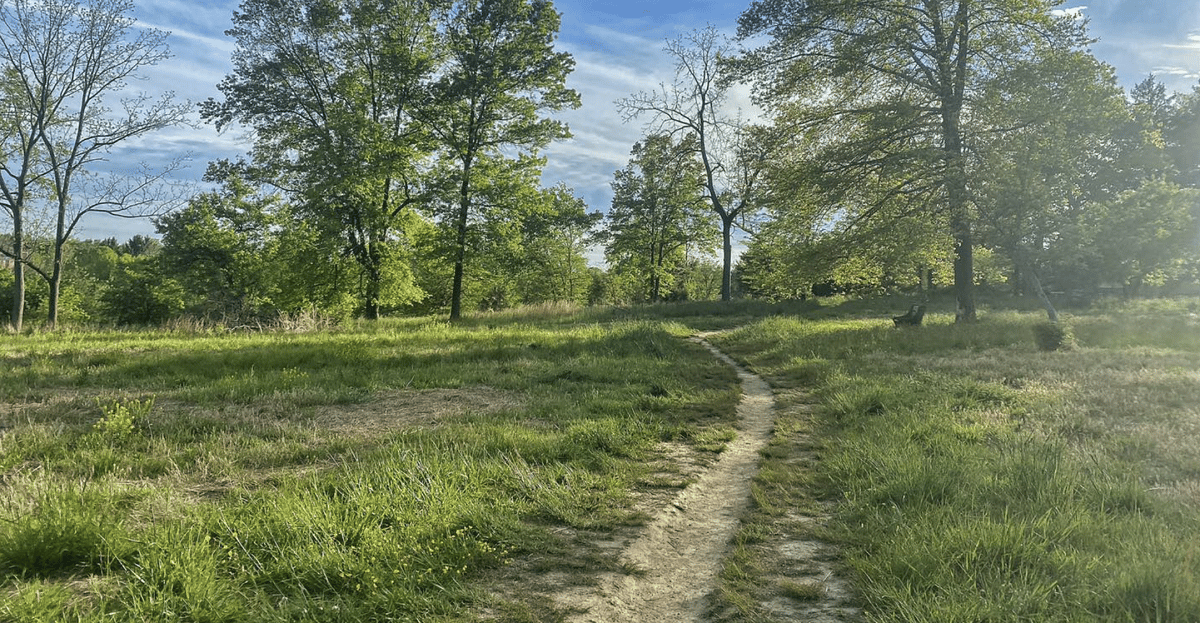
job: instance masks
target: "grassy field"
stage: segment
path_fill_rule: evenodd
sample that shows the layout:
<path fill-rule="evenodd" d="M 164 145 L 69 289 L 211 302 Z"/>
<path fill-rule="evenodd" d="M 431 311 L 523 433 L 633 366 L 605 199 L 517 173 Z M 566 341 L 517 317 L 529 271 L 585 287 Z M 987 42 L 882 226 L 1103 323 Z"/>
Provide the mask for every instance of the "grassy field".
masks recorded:
<path fill-rule="evenodd" d="M 780 589 L 762 585 L 770 559 L 753 547 L 755 533 L 802 529 L 778 508 L 785 503 L 793 513 L 831 504 L 834 520 L 821 536 L 841 545 L 867 620 L 917 622 L 978 621 L 1200 621 L 1200 325 L 1194 301 L 1123 306 L 1078 313 L 1068 319 L 1077 345 L 1071 350 L 1043 352 L 1034 345 L 1033 328 L 1043 317 L 1031 312 L 991 312 L 975 327 L 954 326 L 950 315 L 934 315 L 923 328 L 897 330 L 887 321 L 868 317 L 816 320 L 785 316 L 764 319 L 712 340 L 765 376 L 782 395 L 779 430 L 755 487 L 767 492 L 746 525 L 726 571 L 722 598 L 729 620 L 770 621 L 758 604 Z M 802 465 L 787 458 L 815 448 L 820 460 Z M 813 413 L 792 406 L 811 401 Z M 788 442 L 804 435 L 804 447 Z"/>
<path fill-rule="evenodd" d="M 1200 619 L 1200 331 L 1195 302 L 1145 303 L 1082 311 L 1068 317 L 1077 347 L 1044 353 L 1033 342 L 1038 313 L 987 308 L 976 326 L 959 327 L 935 307 L 922 328 L 896 330 L 886 318 L 908 307 L 902 300 L 792 304 L 694 304 L 621 310 L 537 310 L 480 316 L 456 325 L 428 319 L 389 320 L 312 333 L 80 332 L 0 337 L 0 621 L 471 621 L 483 611 L 502 621 L 557 621 L 563 612 L 488 586 L 532 558 L 598 569 L 615 558 L 580 559 L 570 531 L 602 533 L 645 521 L 634 501 L 646 489 L 683 486 L 681 479 L 664 479 L 664 440 L 711 456 L 730 437 L 737 390 L 735 374 L 685 337 L 695 331 L 740 327 L 710 340 L 763 375 L 776 389 L 780 421 L 755 486 L 756 509 L 747 517 L 726 570 L 717 608 L 724 621 L 771 621 L 758 604 L 778 593 L 806 600 L 813 586 L 763 583 L 772 561 L 753 546 L 768 535 L 802 529 L 793 516 L 831 508 L 835 519 L 820 535 L 841 545 L 868 621 L 1196 621 Z"/>
<path fill-rule="evenodd" d="M 733 372 L 681 337 L 690 331 L 679 324 L 638 321 L 595 322 L 509 314 L 453 325 L 427 320 L 386 321 L 317 334 L 196 335 L 159 332 L 66 333 L 4 338 L 0 350 L 0 621 L 459 621 L 496 600 L 477 586 L 481 574 L 522 556 L 557 548 L 555 526 L 602 529 L 642 520 L 629 503 L 631 491 L 644 482 L 658 442 L 669 439 L 715 450 L 726 437 L 738 395 Z"/>

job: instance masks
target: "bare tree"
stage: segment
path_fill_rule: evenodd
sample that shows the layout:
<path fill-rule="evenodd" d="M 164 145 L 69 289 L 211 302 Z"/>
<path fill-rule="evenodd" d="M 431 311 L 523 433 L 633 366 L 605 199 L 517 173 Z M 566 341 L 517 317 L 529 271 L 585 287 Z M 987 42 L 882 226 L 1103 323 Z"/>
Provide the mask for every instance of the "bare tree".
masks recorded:
<path fill-rule="evenodd" d="M 729 41 L 713 27 L 709 26 L 667 42 L 664 50 L 675 59 L 676 78 L 670 84 L 662 83 L 655 91 L 638 93 L 615 102 L 628 122 L 644 114 L 650 116 L 650 133 L 663 133 L 671 135 L 689 134 L 696 137 L 695 146 L 704 170 L 704 183 L 708 204 L 721 220 L 723 244 L 722 300 L 728 301 L 731 297 L 732 237 L 734 227 L 754 205 L 753 194 L 762 158 L 753 143 L 747 141 L 748 131 L 740 119 L 723 108 L 731 82 L 721 74 L 722 59 L 732 56 L 734 49 Z"/>
<path fill-rule="evenodd" d="M 0 201 L 13 223 L 13 241 L 1 253 L 14 259 L 16 280 L 11 321 L 16 331 L 21 329 L 24 301 L 24 268 L 29 268 L 47 280 L 50 287 L 49 323 L 56 324 L 65 246 L 85 215 L 100 213 L 127 218 L 154 216 L 169 208 L 178 197 L 167 196 L 163 181 L 183 163 L 180 158 L 153 169 L 144 165 L 135 171 L 110 170 L 106 175 L 95 172 L 117 146 L 148 133 L 185 122 L 190 105 L 176 102 L 171 92 L 155 98 L 129 90 L 129 84 L 144 69 L 169 58 L 165 31 L 133 29 L 134 19 L 128 16 L 134 5 L 129 0 L 0 0 L 0 53 L 4 121 L 0 123 Z M 26 247 L 27 235 L 24 226 L 33 210 L 46 210 L 54 221 L 50 264 L 36 265 Z M 119 97 L 119 107 L 110 109 L 104 102 Z"/>

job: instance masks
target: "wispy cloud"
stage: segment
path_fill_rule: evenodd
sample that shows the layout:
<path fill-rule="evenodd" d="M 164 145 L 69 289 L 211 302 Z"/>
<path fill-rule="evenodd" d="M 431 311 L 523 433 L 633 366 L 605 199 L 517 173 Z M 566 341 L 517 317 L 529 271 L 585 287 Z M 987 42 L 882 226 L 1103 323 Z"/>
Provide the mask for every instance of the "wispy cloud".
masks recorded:
<path fill-rule="evenodd" d="M 1164 47 L 1171 49 L 1200 50 L 1200 34 L 1192 34 L 1188 35 L 1186 43 L 1172 43 L 1164 44 Z"/>

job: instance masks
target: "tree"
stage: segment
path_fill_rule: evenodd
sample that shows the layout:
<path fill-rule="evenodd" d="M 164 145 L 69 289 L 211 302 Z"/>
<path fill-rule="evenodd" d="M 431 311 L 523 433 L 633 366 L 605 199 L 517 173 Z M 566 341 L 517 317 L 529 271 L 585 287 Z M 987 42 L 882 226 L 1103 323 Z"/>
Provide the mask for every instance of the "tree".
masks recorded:
<path fill-rule="evenodd" d="M 233 58 L 234 71 L 218 85 L 226 100 L 205 102 L 201 114 L 220 129 L 236 122 L 253 127 L 255 143 L 250 166 L 220 166 L 239 170 L 248 180 L 272 184 L 293 196 L 297 215 L 310 219 L 313 229 L 337 241 L 358 264 L 364 276 L 361 308 L 367 318 L 377 318 L 383 304 L 402 304 L 420 298 L 409 267 L 412 244 L 407 232 L 420 217 L 414 210 L 428 199 L 422 182 L 434 148 L 422 125 L 415 122 L 418 107 L 425 105 L 427 84 L 441 67 L 437 29 L 448 9 L 448 1 L 438 0 L 245 0 L 234 16 L 234 27 L 227 33 L 238 42 Z"/>
<path fill-rule="evenodd" d="M 1037 294 L 1053 322 L 1058 315 L 1043 289 L 1039 274 L 1045 274 L 1051 257 L 1077 255 L 1085 244 L 1076 225 L 1081 217 L 1126 183 L 1130 173 L 1115 166 L 1130 148 L 1120 138 L 1130 121 L 1124 98 L 1111 69 L 1085 53 L 1073 51 L 1049 55 L 1033 62 L 1016 64 L 992 79 L 981 91 L 974 110 L 1002 130 L 979 136 L 974 143 L 974 197 L 981 241 L 1007 256 L 1014 265 L 1014 284 L 1021 293 Z"/>
<path fill-rule="evenodd" d="M 279 230 L 275 217 L 278 196 L 257 196 L 254 188 L 241 179 L 231 178 L 226 181 L 222 189 L 198 195 L 184 208 L 155 220 L 158 233 L 162 235 L 162 250 L 158 255 L 163 274 L 169 275 L 183 286 L 191 296 L 191 311 L 201 316 L 231 317 L 272 311 L 270 278 L 279 272 L 269 267 L 275 253 L 275 238 Z"/>
<path fill-rule="evenodd" d="M 353 313 L 354 299 L 362 300 L 361 292 L 355 292 L 357 263 L 346 256 L 336 240 L 318 234 L 307 219 L 297 218 L 282 196 L 233 176 L 224 179 L 218 189 L 196 196 L 187 207 L 155 220 L 162 239 L 162 250 L 156 257 L 161 274 L 168 276 L 186 292 L 186 313 L 240 323 L 309 311 L 341 318 Z M 386 295 L 391 284 L 385 276 L 380 289 Z"/>
<path fill-rule="evenodd" d="M 668 135 L 659 134 L 647 137 L 633 147 L 629 164 L 614 174 L 612 205 L 607 215 L 606 258 L 613 272 L 634 280 L 635 298 L 652 302 L 663 300 L 674 288 L 676 279 L 689 258 L 712 251 L 716 242 L 711 217 L 703 199 L 703 166 L 696 157 L 695 138 L 688 136 L 677 142 Z"/>
<path fill-rule="evenodd" d="M 169 92 L 156 100 L 145 94 L 122 98 L 120 112 L 106 107 L 105 99 L 122 95 L 129 81 L 139 77 L 139 72 L 168 58 L 167 33 L 151 29 L 133 30 L 135 20 L 127 15 L 134 7 L 129 0 L 6 0 L 0 3 L 0 55 L 4 84 L 3 170 L 0 176 L 0 197 L 13 223 L 13 246 L 2 252 L 43 277 L 49 285 L 49 323 L 56 324 L 66 244 L 85 215 L 100 213 L 121 217 L 145 217 L 170 209 L 172 199 L 164 195 L 163 179 L 180 165 L 178 160 L 156 171 L 144 165 L 139 171 L 118 171 L 101 177 L 94 170 L 118 146 L 145 134 L 184 122 L 189 105 L 177 103 Z M 50 265 L 33 265 L 23 247 L 26 233 L 23 229 L 31 209 L 46 208 L 53 223 Z M 23 300 L 14 299 L 12 324 L 19 329 L 22 321 Z M 22 296 L 24 275 L 17 267 L 15 296 Z"/>
<path fill-rule="evenodd" d="M 445 202 L 441 222 L 453 232 L 453 265 L 450 319 L 461 318 L 464 280 L 472 221 L 482 209 L 503 210 L 506 199 L 503 194 L 485 191 L 503 188 L 488 176 L 509 171 L 514 178 L 524 178 L 532 167 L 542 166 L 536 152 L 553 140 L 570 137 L 564 123 L 540 116 L 542 112 L 579 107 L 579 95 L 564 84 L 575 63 L 570 55 L 553 49 L 561 18 L 548 0 L 461 0 L 444 35 L 449 59 L 440 78 L 431 87 L 433 106 L 422 119 L 444 148 L 447 180 L 453 187 L 451 198 Z M 509 156 L 514 150 L 521 153 L 515 158 Z"/>
<path fill-rule="evenodd" d="M 1178 183 L 1191 188 L 1200 188 L 1200 84 L 1189 93 L 1180 94 L 1172 99 L 1172 108 L 1166 121 L 1164 131 L 1166 147 L 1178 172 Z"/>
<path fill-rule="evenodd" d="M 521 241 L 515 266 L 519 267 L 518 285 L 522 302 L 531 303 L 566 301 L 579 303 L 586 302 L 587 288 L 591 281 L 585 253 L 594 228 L 603 217 L 601 212 L 587 212 L 587 207 L 583 200 L 574 196 L 572 190 L 561 184 L 540 193 L 542 204 L 539 209 L 526 215 L 520 224 Z"/>
<path fill-rule="evenodd" d="M 980 91 L 987 81 L 1013 64 L 1046 55 L 1048 51 L 1079 49 L 1085 42 L 1082 22 L 1054 13 L 1055 0 L 922 0 L 898 4 L 889 0 L 758 0 L 739 18 L 739 36 L 745 40 L 766 35 L 768 43 L 747 53 L 738 66 L 758 77 L 759 100 L 773 111 L 778 128 L 786 134 L 813 138 L 809 174 L 819 179 L 826 202 L 840 210 L 845 230 L 889 213 L 888 207 L 897 197 L 921 213 L 891 213 L 892 218 L 921 218 L 932 211 L 943 214 L 954 241 L 954 279 L 959 321 L 975 320 L 973 249 L 975 242 L 968 140 L 995 129 L 988 119 L 973 112 Z"/>
<path fill-rule="evenodd" d="M 1156 274 L 1164 275 L 1177 260 L 1193 257 L 1197 254 L 1197 241 L 1200 237 L 1200 190 L 1180 187 L 1169 182 L 1154 179 L 1137 189 L 1123 193 L 1112 202 L 1093 212 L 1085 224 L 1103 277 L 1120 284 L 1129 295 L 1137 295 L 1142 287 Z"/>
<path fill-rule="evenodd" d="M 119 325 L 149 325 L 161 323 L 181 313 L 185 308 L 186 293 L 183 287 L 170 276 L 162 273 L 162 266 L 155 256 L 121 256 L 109 286 L 100 297 L 106 308 L 106 315 Z"/>
<path fill-rule="evenodd" d="M 708 204 L 720 220 L 723 244 L 721 299 L 727 301 L 731 299 L 732 233 L 738 219 L 754 206 L 753 194 L 755 190 L 762 153 L 760 143 L 749 136 L 749 131 L 723 108 L 730 83 L 721 73 L 720 66 L 723 59 L 732 55 L 734 48 L 714 27 L 710 26 L 667 42 L 665 51 L 675 59 L 675 79 L 670 85 L 662 84 L 656 91 L 639 93 L 616 102 L 628 121 L 646 113 L 651 116 L 651 131 L 673 135 L 689 134 L 695 137 L 694 145 L 704 170 L 704 182 Z"/>

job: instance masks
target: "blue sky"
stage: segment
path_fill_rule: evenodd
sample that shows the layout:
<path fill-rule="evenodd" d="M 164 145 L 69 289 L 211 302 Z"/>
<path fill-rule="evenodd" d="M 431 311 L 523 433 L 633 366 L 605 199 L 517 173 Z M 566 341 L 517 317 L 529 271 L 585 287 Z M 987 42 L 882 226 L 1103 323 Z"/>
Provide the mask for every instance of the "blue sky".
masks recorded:
<path fill-rule="evenodd" d="M 709 24 L 733 34 L 738 16 L 749 4 L 749 0 L 607 1 L 559 0 L 555 3 L 563 18 L 558 47 L 572 54 L 577 64 L 568 84 L 582 95 L 583 107 L 560 115 L 570 126 L 575 138 L 554 145 L 546 151 L 549 163 L 543 179 L 547 186 L 564 181 L 595 210 L 606 210 L 611 199 L 610 183 L 614 171 L 625 166 L 631 146 L 643 135 L 642 120 L 624 124 L 613 101 L 639 91 L 650 90 L 672 77 L 672 65 L 662 51 L 664 41 Z M 1064 3 L 1062 8 L 1077 9 L 1089 20 L 1089 32 L 1099 40 L 1091 49 L 1097 57 L 1115 67 L 1122 86 L 1129 87 L 1153 72 L 1174 91 L 1190 91 L 1200 83 L 1200 0 L 1084 0 Z M 173 90 L 179 98 L 199 102 L 211 97 L 220 98 L 216 85 L 229 70 L 233 43 L 223 35 L 239 2 L 222 0 L 199 3 L 181 0 L 135 0 L 134 16 L 144 25 L 168 31 L 173 58 L 154 68 L 138 87 L 150 92 Z M 112 160 L 128 157 L 151 163 L 190 151 L 194 162 L 180 176 L 199 180 L 208 161 L 244 154 L 249 144 L 235 130 L 218 135 L 210 125 L 197 128 L 176 128 L 138 141 Z M 96 219 L 84 223 L 81 238 L 125 237 L 154 233 L 148 222 Z"/>

